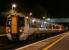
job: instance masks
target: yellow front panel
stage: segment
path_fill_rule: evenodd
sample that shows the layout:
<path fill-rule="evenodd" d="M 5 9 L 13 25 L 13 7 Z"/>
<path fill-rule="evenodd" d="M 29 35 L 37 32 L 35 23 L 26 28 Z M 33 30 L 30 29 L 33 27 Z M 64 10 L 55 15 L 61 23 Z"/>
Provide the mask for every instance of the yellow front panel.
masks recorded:
<path fill-rule="evenodd" d="M 11 27 L 12 33 L 17 33 L 17 20 L 16 16 L 13 16 L 12 19 L 12 27 L 11 25 L 12 29 Z"/>

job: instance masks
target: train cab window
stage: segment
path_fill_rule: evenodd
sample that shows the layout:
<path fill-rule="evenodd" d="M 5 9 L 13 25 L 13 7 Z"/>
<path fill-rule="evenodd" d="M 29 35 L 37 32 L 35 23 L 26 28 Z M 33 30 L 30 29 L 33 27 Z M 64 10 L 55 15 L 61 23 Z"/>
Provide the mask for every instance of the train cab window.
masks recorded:
<path fill-rule="evenodd" d="M 18 17 L 18 24 L 17 24 L 19 27 L 24 26 L 25 21 L 24 23 L 24 17 Z"/>
<path fill-rule="evenodd" d="M 11 20 L 8 19 L 6 23 L 7 26 L 11 26 Z"/>
<path fill-rule="evenodd" d="M 9 26 L 11 26 L 12 16 L 14 15 L 12 15 L 8 17 L 6 21 L 6 25 Z"/>

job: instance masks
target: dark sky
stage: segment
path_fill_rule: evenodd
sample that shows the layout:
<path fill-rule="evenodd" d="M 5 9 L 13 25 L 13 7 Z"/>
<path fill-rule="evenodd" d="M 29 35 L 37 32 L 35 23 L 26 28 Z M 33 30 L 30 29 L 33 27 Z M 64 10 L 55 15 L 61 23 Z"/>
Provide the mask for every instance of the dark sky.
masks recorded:
<path fill-rule="evenodd" d="M 28 15 L 30 11 L 31 12 L 32 12 L 34 17 L 40 17 L 41 18 L 43 16 L 49 17 L 53 17 L 57 18 L 60 17 L 64 18 L 65 17 L 69 17 L 69 4 L 68 0 L 0 0 L 0 12 L 5 11 L 9 11 L 11 9 L 11 5 L 12 3 L 16 3 L 17 5 L 17 10 L 18 10 Z"/>

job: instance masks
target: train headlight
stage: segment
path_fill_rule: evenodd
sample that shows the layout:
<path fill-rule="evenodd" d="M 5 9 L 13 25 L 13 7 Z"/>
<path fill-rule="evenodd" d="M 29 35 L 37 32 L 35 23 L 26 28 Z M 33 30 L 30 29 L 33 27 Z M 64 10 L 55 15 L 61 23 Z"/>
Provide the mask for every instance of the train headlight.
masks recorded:
<path fill-rule="evenodd" d="M 22 29 L 18 30 L 21 32 L 22 32 Z"/>
<path fill-rule="evenodd" d="M 7 33 L 10 33 L 11 31 L 9 27 L 7 27 L 6 30 Z"/>
<path fill-rule="evenodd" d="M 21 28 L 20 27 L 19 32 L 23 32 L 23 29 Z"/>

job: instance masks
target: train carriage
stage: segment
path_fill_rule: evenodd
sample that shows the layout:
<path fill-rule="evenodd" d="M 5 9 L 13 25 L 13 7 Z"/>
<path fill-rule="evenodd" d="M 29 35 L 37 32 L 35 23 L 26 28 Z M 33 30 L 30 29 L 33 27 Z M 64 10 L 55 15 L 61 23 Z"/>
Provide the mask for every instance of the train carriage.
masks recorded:
<path fill-rule="evenodd" d="M 42 20 L 34 18 L 30 18 L 25 16 L 14 14 L 10 15 L 7 17 L 6 27 L 6 30 L 7 36 L 9 40 L 16 40 L 17 39 L 22 40 L 26 40 L 28 37 L 29 36 L 33 34 L 40 34 L 42 31 L 42 33 L 45 32 L 43 33 L 48 32 L 61 32 L 62 31 L 62 27 L 60 27 L 61 25 L 56 24 L 58 25 L 50 23 L 49 23 L 44 20 Z"/>

